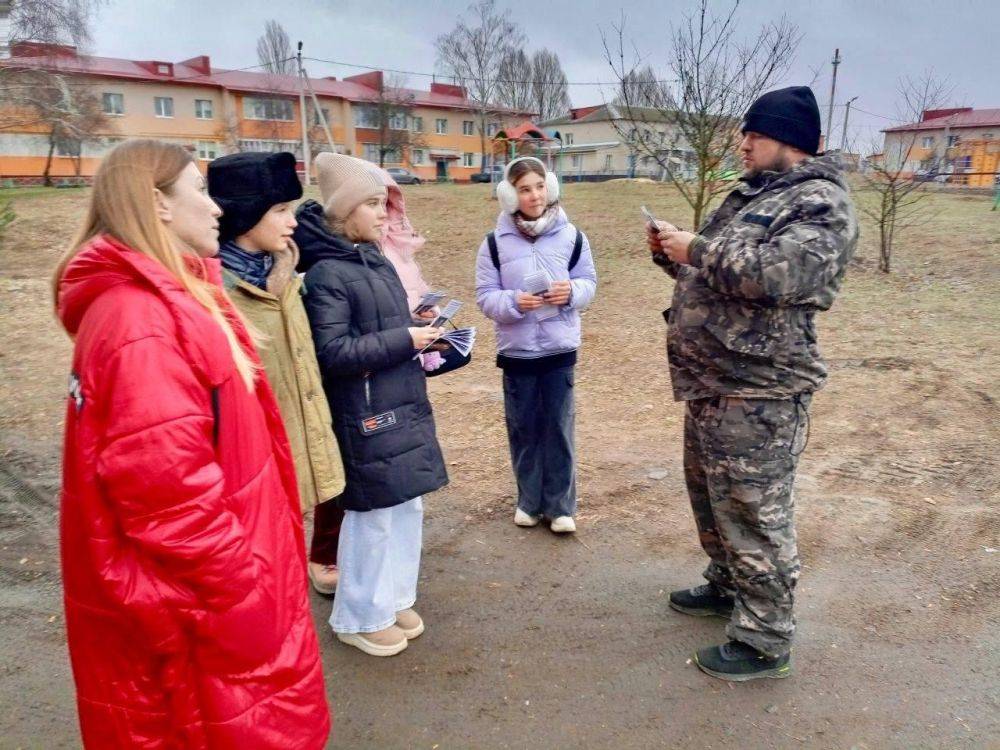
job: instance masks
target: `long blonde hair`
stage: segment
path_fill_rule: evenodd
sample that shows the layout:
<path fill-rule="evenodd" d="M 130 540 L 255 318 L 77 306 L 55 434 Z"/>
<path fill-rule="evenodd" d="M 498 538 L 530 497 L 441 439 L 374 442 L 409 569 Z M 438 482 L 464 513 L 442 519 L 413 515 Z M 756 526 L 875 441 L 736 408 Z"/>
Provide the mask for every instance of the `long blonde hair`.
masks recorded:
<path fill-rule="evenodd" d="M 169 192 L 181 173 L 194 159 L 183 146 L 150 139 L 135 139 L 119 145 L 104 158 L 96 174 L 86 218 L 57 267 L 53 279 L 53 297 L 57 306 L 59 285 L 68 264 L 87 242 L 98 235 L 107 234 L 133 249 L 154 259 L 164 266 L 209 314 L 221 328 L 227 340 L 237 369 L 249 390 L 253 390 L 258 368 L 241 344 L 219 301 L 220 291 L 211 283 L 191 272 L 182 254 L 174 245 L 166 227 L 157 215 L 154 190 Z M 236 308 L 231 308 L 230 314 L 243 321 Z"/>

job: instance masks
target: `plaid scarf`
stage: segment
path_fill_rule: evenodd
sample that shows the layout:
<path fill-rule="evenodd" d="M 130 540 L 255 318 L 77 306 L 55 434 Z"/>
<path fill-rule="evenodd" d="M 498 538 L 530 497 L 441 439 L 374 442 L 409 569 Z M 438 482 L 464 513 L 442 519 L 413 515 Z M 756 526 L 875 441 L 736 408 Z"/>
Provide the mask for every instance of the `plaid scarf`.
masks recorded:
<path fill-rule="evenodd" d="M 513 217 L 515 225 L 522 234 L 530 239 L 540 236 L 550 227 L 559 215 L 559 204 L 556 202 L 548 206 L 545 211 L 539 218 L 532 220 L 526 219 L 520 211 L 514 212 Z"/>
<path fill-rule="evenodd" d="M 245 281 L 261 289 L 266 289 L 267 279 L 273 267 L 274 261 L 273 254 L 266 252 L 252 253 L 240 248 L 235 242 L 231 241 L 223 244 L 220 248 L 219 257 L 224 268 L 232 272 Z"/>

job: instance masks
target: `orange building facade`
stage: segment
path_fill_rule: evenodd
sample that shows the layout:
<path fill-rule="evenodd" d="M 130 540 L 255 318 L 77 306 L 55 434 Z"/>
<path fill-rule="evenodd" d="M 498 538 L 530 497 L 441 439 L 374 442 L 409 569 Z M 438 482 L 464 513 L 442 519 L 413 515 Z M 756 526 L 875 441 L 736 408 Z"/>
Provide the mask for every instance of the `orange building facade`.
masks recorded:
<path fill-rule="evenodd" d="M 908 175 L 937 175 L 939 180 L 956 185 L 984 188 L 994 186 L 1000 174 L 1000 109 L 955 108 L 943 110 L 927 110 L 919 122 L 886 129 L 882 156 L 887 167 Z"/>
<path fill-rule="evenodd" d="M 124 139 L 144 137 L 180 143 L 196 153 L 201 168 L 218 156 L 239 151 L 291 151 L 303 162 L 302 84 L 298 77 L 213 68 L 207 55 L 179 62 L 139 61 L 79 55 L 73 47 L 27 43 L 13 45 L 11 58 L 0 61 L 7 70 L 44 70 L 59 74 L 99 98 L 107 124 L 70 154 L 55 150 L 49 170 L 53 179 L 93 176 L 104 154 Z M 381 71 L 347 78 L 311 78 L 305 92 L 307 133 L 312 157 L 322 150 L 354 155 L 388 167 L 404 167 L 423 179 L 465 181 L 482 168 L 478 111 L 460 86 L 432 83 L 429 90 L 385 89 Z M 39 182 L 49 157 L 51 126 L 22 117 L 0 104 L 0 185 Z M 493 107 L 487 126 L 489 136 L 532 115 Z M 402 103 L 389 128 L 377 127 L 387 108 L 392 109 Z"/>

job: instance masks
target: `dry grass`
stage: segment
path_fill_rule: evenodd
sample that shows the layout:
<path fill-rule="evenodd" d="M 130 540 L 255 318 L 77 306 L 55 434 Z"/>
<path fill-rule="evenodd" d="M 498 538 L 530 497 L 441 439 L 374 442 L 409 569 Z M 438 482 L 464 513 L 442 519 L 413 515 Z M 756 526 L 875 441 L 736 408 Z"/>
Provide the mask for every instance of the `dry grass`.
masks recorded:
<path fill-rule="evenodd" d="M 857 545 L 856 538 L 892 548 L 929 535 L 948 540 L 966 553 L 999 528 L 996 507 L 1000 475 L 994 456 L 1000 437 L 996 373 L 1000 371 L 1000 213 L 991 213 L 989 198 L 941 194 L 930 198 L 931 217 L 923 228 L 899 241 L 895 273 L 887 277 L 875 271 L 874 230 L 866 224 L 862 244 L 835 309 L 820 317 L 820 339 L 831 367 L 830 384 L 815 401 L 810 447 L 802 462 L 800 488 L 804 545 L 815 549 Z M 578 385 L 578 435 L 583 522 L 653 520 L 670 536 L 691 533 L 679 468 L 681 408 L 670 399 L 661 311 L 668 304 L 672 282 L 647 261 L 638 206 L 645 203 L 659 216 L 685 225 L 691 215 L 670 186 L 625 182 L 565 186 L 564 206 L 594 245 L 600 282 L 597 303 L 586 313 Z M 430 185 L 406 189 L 412 220 L 430 238 L 421 259 L 428 279 L 467 302 L 459 322 L 480 327 L 481 335 L 475 363 L 456 374 L 431 381 L 440 432 L 454 482 L 442 497 L 464 508 L 470 520 L 509 510 L 513 490 L 506 448 L 498 372 L 493 365 L 493 329 L 474 307 L 473 256 L 498 212 L 487 186 Z M 6 461 L 43 486 L 55 486 L 69 343 L 51 318 L 47 276 L 82 215 L 87 191 L 34 191 L 17 196 L 18 220 L 10 230 L 0 258 L 4 301 L 0 432 Z M 669 469 L 669 478 L 657 482 L 646 477 L 655 468 Z"/>

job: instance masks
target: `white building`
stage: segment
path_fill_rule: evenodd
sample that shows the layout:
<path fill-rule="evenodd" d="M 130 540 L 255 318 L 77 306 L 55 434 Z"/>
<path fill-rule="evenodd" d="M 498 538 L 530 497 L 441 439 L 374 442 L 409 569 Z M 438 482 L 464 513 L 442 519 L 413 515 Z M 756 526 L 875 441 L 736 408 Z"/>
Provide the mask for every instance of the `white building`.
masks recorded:
<path fill-rule="evenodd" d="M 569 114 L 540 124 L 546 131 L 558 131 L 562 139 L 561 146 L 551 146 L 541 150 L 560 153 L 558 170 L 567 177 L 575 175 L 581 178 L 600 179 L 615 177 L 647 177 L 655 179 L 665 179 L 667 175 L 660 162 L 670 164 L 674 174 L 688 178 L 693 177 L 695 169 L 695 156 L 661 111 L 652 109 L 634 110 L 635 117 L 630 121 L 616 104 L 573 108 Z"/>

